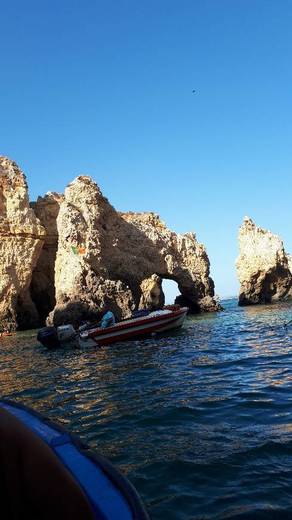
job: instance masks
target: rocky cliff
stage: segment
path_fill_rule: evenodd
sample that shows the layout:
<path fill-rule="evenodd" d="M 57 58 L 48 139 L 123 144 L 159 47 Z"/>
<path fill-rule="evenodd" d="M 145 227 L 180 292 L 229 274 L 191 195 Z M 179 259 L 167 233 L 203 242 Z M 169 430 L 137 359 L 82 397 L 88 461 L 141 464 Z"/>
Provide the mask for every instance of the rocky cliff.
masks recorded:
<path fill-rule="evenodd" d="M 169 230 L 156 214 L 150 213 L 119 213 L 111 205 L 91 178 L 81 175 L 67 187 L 64 195 L 50 192 L 29 205 L 27 184 L 24 174 L 14 162 L 5 157 L 0 158 L 0 329 L 30 328 L 42 324 L 49 313 L 48 322 L 57 324 L 69 321 L 75 323 L 94 315 L 101 306 L 110 306 L 119 319 L 128 315 L 135 309 L 145 307 L 152 309 L 161 307 L 165 301 L 161 283 L 164 278 L 176 280 L 181 296 L 181 303 L 188 305 L 193 311 L 218 310 L 220 307 L 214 298 L 214 285 L 209 275 L 209 261 L 204 246 L 198 243 L 194 234 L 179 235 Z"/>
<path fill-rule="evenodd" d="M 240 283 L 239 305 L 245 305 L 277 301 L 292 296 L 292 286 L 291 263 L 289 256 L 285 252 L 282 240 L 277 236 L 268 231 L 256 226 L 254 222 L 246 216 L 239 232 L 239 241 L 240 253 L 236 262 L 237 272 Z"/>
<path fill-rule="evenodd" d="M 29 206 L 28 191 L 25 176 L 16 163 L 0 155 L 0 329 L 9 329 L 33 327 L 38 323 L 38 312 L 31 298 L 29 289 L 33 270 L 36 265 L 44 240 L 45 230 L 41 225 L 34 212 Z"/>
<path fill-rule="evenodd" d="M 168 229 L 158 216 L 152 213 L 119 213 L 110 204 L 90 177 L 80 176 L 66 188 L 64 199 L 61 203 L 57 223 L 59 241 L 55 267 L 56 305 L 48 321 L 57 324 L 69 321 L 78 321 L 90 313 L 94 314 L 101 305 L 109 305 L 119 318 L 127 316 L 136 308 L 146 305 L 153 308 L 160 305 L 163 300 L 161 285 L 161 278 L 168 278 L 176 281 L 185 303 L 189 303 L 197 310 L 218 310 L 219 306 L 214 299 L 214 285 L 209 275 L 209 262 L 204 246 L 198 243 L 194 234 L 177 235 Z"/>

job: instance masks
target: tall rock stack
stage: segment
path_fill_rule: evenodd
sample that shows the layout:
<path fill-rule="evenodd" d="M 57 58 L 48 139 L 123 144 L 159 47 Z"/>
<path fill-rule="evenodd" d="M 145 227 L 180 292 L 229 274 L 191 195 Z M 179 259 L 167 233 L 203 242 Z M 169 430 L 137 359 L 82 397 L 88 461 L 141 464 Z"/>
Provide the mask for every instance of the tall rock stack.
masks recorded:
<path fill-rule="evenodd" d="M 268 231 L 256 226 L 254 222 L 248 217 L 245 217 L 244 221 L 239 231 L 239 241 L 240 253 L 236 262 L 237 272 L 240 283 L 239 305 L 245 305 L 274 302 L 292 296 L 292 283 L 291 264 L 290 257 L 285 252 L 282 240 L 277 236 Z"/>
<path fill-rule="evenodd" d="M 48 323 L 59 324 L 69 322 L 76 324 L 82 319 L 93 318 L 101 307 L 109 305 L 118 317 L 131 313 L 135 306 L 131 290 L 125 281 L 120 279 L 118 270 L 112 273 L 111 269 L 113 250 L 120 234 L 118 229 L 113 230 L 117 213 L 103 196 L 100 190 L 90 177 L 84 176 L 79 176 L 66 188 L 64 200 L 61 204 L 57 220 L 58 236 L 58 248 L 55 267 L 55 285 L 56 305 L 48 319 Z"/>
<path fill-rule="evenodd" d="M 39 316 L 36 307 L 32 301 L 29 289 L 33 270 L 36 265 L 44 240 L 45 231 L 29 204 L 27 184 L 25 176 L 16 163 L 6 157 L 0 156 L 0 329 L 30 328 L 37 325 Z"/>
<path fill-rule="evenodd" d="M 156 214 L 150 213 L 119 213 L 110 204 L 90 177 L 79 176 L 66 188 L 64 200 L 61 204 L 57 222 L 59 240 L 55 271 L 56 306 L 50 315 L 49 322 L 58 324 L 70 321 L 76 322 L 90 314 L 94 315 L 101 306 L 110 306 L 119 318 L 127 316 L 142 302 L 152 308 L 161 304 L 164 294 L 159 294 L 160 278 L 175 279 L 185 302 L 197 310 L 218 310 L 220 307 L 214 299 L 214 285 L 209 275 L 209 262 L 204 246 L 198 243 L 194 234 L 177 235 L 169 230 Z"/>

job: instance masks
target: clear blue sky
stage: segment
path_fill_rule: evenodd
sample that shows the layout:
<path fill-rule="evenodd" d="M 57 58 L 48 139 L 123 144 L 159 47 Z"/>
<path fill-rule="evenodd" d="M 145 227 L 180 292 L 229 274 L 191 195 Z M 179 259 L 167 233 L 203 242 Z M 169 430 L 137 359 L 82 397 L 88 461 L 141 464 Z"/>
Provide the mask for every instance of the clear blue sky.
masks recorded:
<path fill-rule="evenodd" d="M 222 296 L 237 293 L 237 284 L 234 263 L 237 253 L 237 231 L 245 214 L 282 237 L 288 251 L 292 251 L 291 201 L 292 75 L 292 0 L 256 0 L 25 0 L 2 0 L 1 5 L 1 29 L 0 33 L 1 65 L 0 97 L 1 111 L 1 153 L 15 159 L 27 174 L 32 199 L 49 190 L 62 191 L 68 182 L 81 172 L 92 175 L 117 210 L 157 211 L 170 228 L 178 232 L 195 231 L 199 240 L 206 245 L 217 293 Z"/>

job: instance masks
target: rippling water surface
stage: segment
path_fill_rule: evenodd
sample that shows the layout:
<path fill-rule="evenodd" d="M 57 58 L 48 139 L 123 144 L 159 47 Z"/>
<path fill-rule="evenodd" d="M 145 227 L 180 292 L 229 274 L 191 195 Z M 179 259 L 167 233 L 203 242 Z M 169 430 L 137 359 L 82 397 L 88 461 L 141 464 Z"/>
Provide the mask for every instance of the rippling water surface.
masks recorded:
<path fill-rule="evenodd" d="M 63 350 L 49 352 L 37 344 L 34 331 L 0 340 L 0 359 L 1 367 L 0 394 L 28 405 L 60 422 L 106 456 L 128 476 L 141 495 L 153 519 L 175 520 L 237 518 L 292 518 L 292 326 L 285 329 L 282 324 L 292 318 L 292 304 L 238 308 L 235 301 L 227 301 L 224 312 L 188 318 L 184 329 L 167 337 L 137 342 L 130 342 L 85 351 Z"/>

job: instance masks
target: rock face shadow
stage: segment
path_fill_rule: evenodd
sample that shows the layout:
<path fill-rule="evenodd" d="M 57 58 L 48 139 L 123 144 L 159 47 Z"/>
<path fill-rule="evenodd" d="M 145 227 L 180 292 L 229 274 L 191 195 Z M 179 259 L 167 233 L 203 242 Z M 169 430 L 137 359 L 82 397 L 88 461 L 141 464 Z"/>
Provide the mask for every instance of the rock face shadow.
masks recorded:
<path fill-rule="evenodd" d="M 31 203 L 31 206 L 46 232 L 43 246 L 35 268 L 32 274 L 32 278 L 30 286 L 30 292 L 32 300 L 38 310 L 40 324 L 44 324 L 48 315 L 54 308 L 56 304 L 55 291 L 55 265 L 58 247 L 58 240 L 57 219 L 61 203 L 64 199 L 63 195 L 53 192 L 49 192 L 43 197 L 38 197 L 36 202 Z"/>

